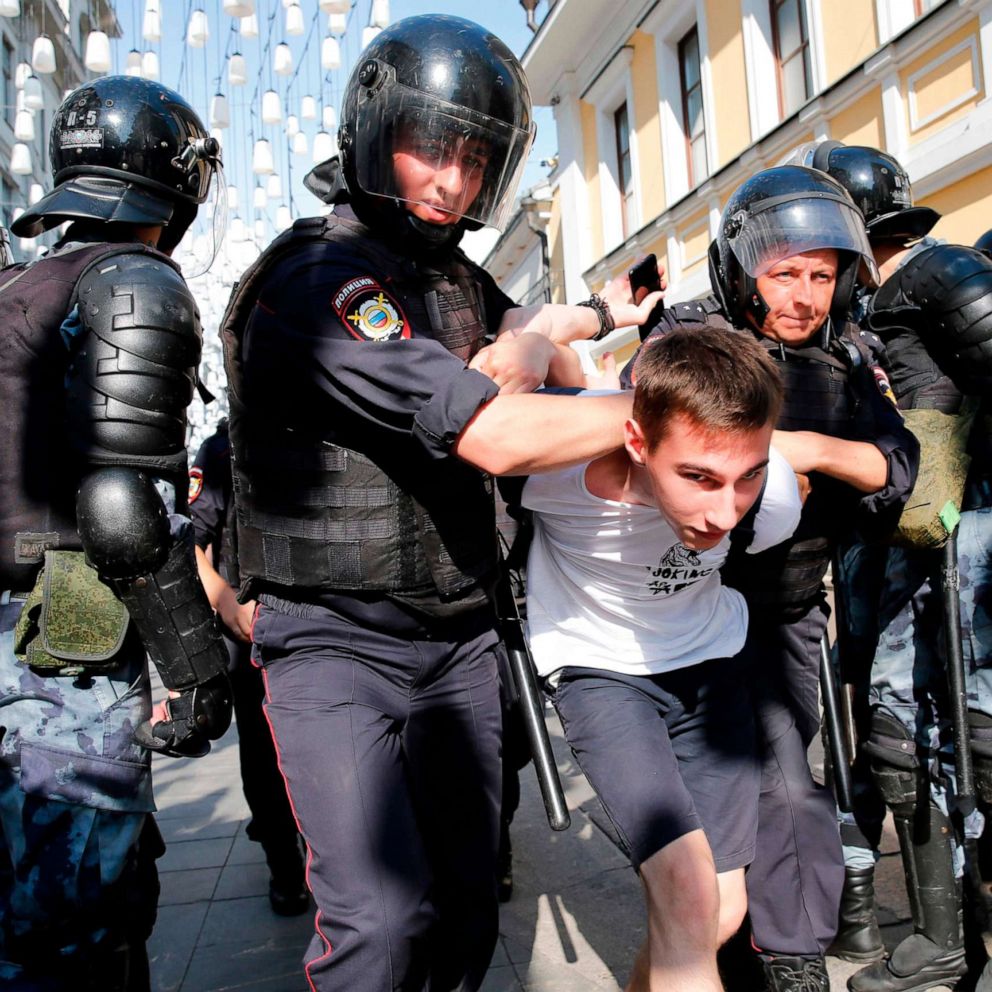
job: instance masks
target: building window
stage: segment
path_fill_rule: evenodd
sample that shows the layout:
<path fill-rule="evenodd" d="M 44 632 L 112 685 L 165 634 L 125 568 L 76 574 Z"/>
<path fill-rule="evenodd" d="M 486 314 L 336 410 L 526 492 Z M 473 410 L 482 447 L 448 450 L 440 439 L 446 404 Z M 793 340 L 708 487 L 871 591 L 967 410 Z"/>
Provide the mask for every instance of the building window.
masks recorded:
<path fill-rule="evenodd" d="M 700 65 L 698 33 L 695 25 L 678 44 L 683 123 L 686 144 L 689 188 L 696 186 L 708 176 L 702 87 Z"/>
<path fill-rule="evenodd" d="M 629 123 L 627 103 L 623 102 L 614 114 L 614 129 L 617 165 L 617 176 L 622 205 L 621 215 L 622 221 L 623 239 L 629 236 L 634 224 L 634 187 L 631 157 Z"/>
<path fill-rule="evenodd" d="M 4 36 L 2 43 L 2 61 L 3 115 L 5 120 L 13 127 L 15 117 L 16 93 L 14 82 L 14 48 Z"/>
<path fill-rule="evenodd" d="M 780 111 L 783 118 L 791 116 L 812 94 L 812 77 L 808 27 L 806 17 L 805 0 L 771 0 L 771 12 L 773 43 L 778 69 Z"/>
<path fill-rule="evenodd" d="M 942 0 L 913 0 L 914 4 L 914 13 L 917 18 L 928 12 L 938 5 Z"/>

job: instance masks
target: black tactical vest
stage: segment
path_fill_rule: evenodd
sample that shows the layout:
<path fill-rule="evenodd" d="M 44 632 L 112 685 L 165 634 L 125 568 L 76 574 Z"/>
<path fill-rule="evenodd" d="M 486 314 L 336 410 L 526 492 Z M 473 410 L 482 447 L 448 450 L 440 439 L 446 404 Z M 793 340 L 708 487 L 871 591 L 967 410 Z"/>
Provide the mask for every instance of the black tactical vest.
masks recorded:
<path fill-rule="evenodd" d="M 26 591 L 32 587 L 46 548 L 81 549 L 75 523 L 75 496 L 81 472 L 70 449 L 65 420 L 65 377 L 72 353 L 58 331 L 74 304 L 75 286 L 88 268 L 107 257 L 125 253 L 151 251 L 140 244 L 71 243 L 34 262 L 11 265 L 0 272 L 0 391 L 4 421 L 0 445 L 0 590 Z"/>
<path fill-rule="evenodd" d="M 275 264 L 307 244 L 329 240 L 350 257 L 362 259 L 385 279 L 410 313 L 418 314 L 437 340 L 461 358 L 470 359 L 488 332 L 475 267 L 457 251 L 445 260 L 444 273 L 427 268 L 393 252 L 358 221 L 332 214 L 325 218 L 303 219 L 276 240 L 238 284 L 221 323 L 229 390 L 233 477 L 238 527 L 238 560 L 244 599 L 272 587 L 331 592 L 376 591 L 398 596 L 427 593 L 470 610 L 484 602 L 496 571 L 495 520 L 492 479 L 454 457 L 429 462 L 401 451 L 363 452 L 298 430 L 266 423 L 245 400 L 241 343 L 260 288 Z"/>
<path fill-rule="evenodd" d="M 830 562 L 833 542 L 841 530 L 850 526 L 850 515 L 860 495 L 840 481 L 816 473 L 795 534 L 782 544 L 754 555 L 732 555 L 723 569 L 724 582 L 742 591 L 752 606 L 767 609 L 800 609 L 818 594 Z M 857 369 L 870 379 L 871 354 L 861 339 L 856 325 L 848 324 L 822 348 L 819 335 L 814 335 L 815 342 L 794 349 L 759 335 L 755 337 L 777 363 L 784 380 L 784 404 L 776 427 L 785 430 L 806 430 L 847 439 L 853 438 L 858 402 L 850 379 Z M 664 330 L 696 324 L 724 329 L 732 328 L 715 297 L 709 297 L 667 309 L 659 325 Z"/>

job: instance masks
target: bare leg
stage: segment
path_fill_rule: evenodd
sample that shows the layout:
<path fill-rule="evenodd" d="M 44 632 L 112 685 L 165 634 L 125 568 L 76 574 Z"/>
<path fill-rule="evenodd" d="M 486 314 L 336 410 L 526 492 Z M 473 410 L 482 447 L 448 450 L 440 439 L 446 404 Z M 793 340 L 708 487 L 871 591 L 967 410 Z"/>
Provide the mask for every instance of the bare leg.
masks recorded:
<path fill-rule="evenodd" d="M 641 865 L 640 876 L 644 885 L 648 916 L 648 939 L 638 954 L 627 992 L 719 992 L 723 988 L 716 968 L 716 953 L 720 915 L 720 891 L 710 848 L 702 831 L 697 829 L 667 845 Z"/>
<path fill-rule="evenodd" d="M 720 901 L 718 929 L 718 946 L 722 946 L 737 932 L 743 922 L 747 907 L 747 903 L 744 868 L 739 868 L 717 874 Z"/>

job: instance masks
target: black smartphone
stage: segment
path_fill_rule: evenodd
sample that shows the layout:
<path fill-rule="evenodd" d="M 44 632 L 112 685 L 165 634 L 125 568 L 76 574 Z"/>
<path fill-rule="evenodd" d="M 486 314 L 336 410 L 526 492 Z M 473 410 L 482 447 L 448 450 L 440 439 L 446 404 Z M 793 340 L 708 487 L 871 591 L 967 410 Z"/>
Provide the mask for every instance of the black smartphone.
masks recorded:
<path fill-rule="evenodd" d="M 661 290 L 660 279 L 657 268 L 657 258 L 652 252 L 629 269 L 628 274 L 632 295 L 636 302 L 639 289 L 644 289 L 649 293 Z M 647 320 L 639 329 L 640 340 L 644 340 L 649 332 L 659 321 L 665 308 L 663 298 L 653 309 Z"/>

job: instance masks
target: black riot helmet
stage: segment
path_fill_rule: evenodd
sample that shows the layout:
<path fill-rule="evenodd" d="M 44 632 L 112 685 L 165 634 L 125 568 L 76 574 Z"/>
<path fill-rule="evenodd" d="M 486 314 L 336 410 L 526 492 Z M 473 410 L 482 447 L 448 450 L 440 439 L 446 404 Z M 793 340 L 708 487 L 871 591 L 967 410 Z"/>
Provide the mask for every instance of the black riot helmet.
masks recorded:
<path fill-rule="evenodd" d="M 973 247 L 978 250 L 992 256 L 992 228 L 981 235 L 975 242 Z"/>
<path fill-rule="evenodd" d="M 521 65 L 509 49 L 493 34 L 469 20 L 445 15 L 421 15 L 402 19 L 381 32 L 361 55 L 345 89 L 339 134 L 342 174 L 356 213 L 366 223 L 381 230 L 413 229 L 427 244 L 449 244 L 465 230 L 487 225 L 501 228 L 507 219 L 534 134 L 529 91 Z M 456 163 L 459 168 L 453 184 L 445 187 L 408 180 L 397 157 L 407 151 L 429 173 L 444 171 Z M 459 217 L 457 223 L 433 222 L 433 214 Z M 415 217 L 408 208 L 418 203 L 423 207 Z"/>
<path fill-rule="evenodd" d="M 809 166 L 827 173 L 839 182 L 848 192 L 863 215 L 871 241 L 915 241 L 927 235 L 940 218 L 940 214 L 931 208 L 914 206 L 911 185 L 907 172 L 894 157 L 879 149 L 866 146 L 847 145 L 833 140 L 802 145 L 788 158 L 791 163 Z"/>
<path fill-rule="evenodd" d="M 863 263 L 872 279 L 877 282 L 877 271 L 865 231 L 863 219 L 847 192 L 834 180 L 818 170 L 792 165 L 772 168 L 757 173 L 734 190 L 722 213 L 718 234 L 710 248 L 710 276 L 712 287 L 730 317 L 741 322 L 750 318 L 760 330 L 769 311 L 757 288 L 755 279 L 783 259 L 814 250 L 833 249 L 839 253 L 839 267 L 830 314 L 835 321 L 846 319 L 859 268 Z"/>
<path fill-rule="evenodd" d="M 55 188 L 18 218 L 11 227 L 19 236 L 35 236 L 67 220 L 85 219 L 139 225 L 165 225 L 158 245 L 168 252 L 177 245 L 210 191 L 211 179 L 220 166 L 220 144 L 208 134 L 197 114 L 180 94 L 160 84 L 137 77 L 120 75 L 102 77 L 80 86 L 65 99 L 53 117 L 50 139 L 50 158 Z"/>

